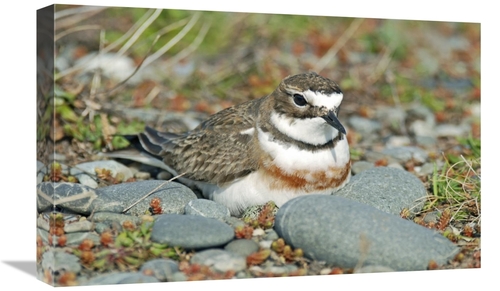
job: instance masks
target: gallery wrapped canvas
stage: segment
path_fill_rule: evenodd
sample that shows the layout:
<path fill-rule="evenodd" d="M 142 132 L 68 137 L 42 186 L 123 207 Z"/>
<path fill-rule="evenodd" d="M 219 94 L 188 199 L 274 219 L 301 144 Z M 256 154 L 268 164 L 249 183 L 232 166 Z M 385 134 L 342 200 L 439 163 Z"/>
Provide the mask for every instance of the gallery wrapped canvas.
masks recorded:
<path fill-rule="evenodd" d="M 343 276 L 347 274 L 481 268 L 481 215 L 480 24 L 473 23 L 188 10 L 71 5 L 53 5 L 37 10 L 37 108 L 36 263 L 38 280 L 54 286 L 75 286 L 241 279 L 257 280 L 270 277 Z"/>

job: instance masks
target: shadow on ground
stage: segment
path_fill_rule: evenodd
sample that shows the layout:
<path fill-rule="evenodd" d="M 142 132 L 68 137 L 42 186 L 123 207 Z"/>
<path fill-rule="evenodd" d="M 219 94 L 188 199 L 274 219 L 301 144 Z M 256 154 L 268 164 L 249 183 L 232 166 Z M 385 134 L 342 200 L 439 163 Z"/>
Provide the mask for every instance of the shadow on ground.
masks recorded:
<path fill-rule="evenodd" d="M 34 261 L 3 261 L 3 263 L 7 264 L 32 276 L 36 277 L 37 272 L 36 269 L 36 262 Z"/>

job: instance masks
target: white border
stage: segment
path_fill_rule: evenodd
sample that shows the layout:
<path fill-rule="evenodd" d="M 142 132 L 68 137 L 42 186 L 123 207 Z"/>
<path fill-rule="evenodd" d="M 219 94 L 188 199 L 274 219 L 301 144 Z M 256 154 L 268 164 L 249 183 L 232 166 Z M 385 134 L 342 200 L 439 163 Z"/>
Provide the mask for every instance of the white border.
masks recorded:
<path fill-rule="evenodd" d="M 387 290 L 414 290 L 452 288 L 475 290 L 488 283 L 484 280 L 496 268 L 498 255 L 497 244 L 493 233 L 498 233 L 492 222 L 499 220 L 491 214 L 499 212 L 492 209 L 499 206 L 497 191 L 492 189 L 493 173 L 499 173 L 492 166 L 497 159 L 489 156 L 496 139 L 492 140 L 498 133 L 498 120 L 489 120 L 491 111 L 498 112 L 498 95 L 493 88 L 498 79 L 492 68 L 499 68 L 496 38 L 498 23 L 494 17 L 495 7 L 492 0 L 485 4 L 467 1 L 414 1 L 410 2 L 392 1 L 323 1 L 311 0 L 304 2 L 282 1 L 212 1 L 192 0 L 174 1 L 127 0 L 119 1 L 102 0 L 98 1 L 75 1 L 70 4 L 140 7 L 156 7 L 181 9 L 231 11 L 360 17 L 471 22 L 481 22 L 482 54 L 482 124 L 483 156 L 488 157 L 482 159 L 483 187 L 483 198 L 488 203 L 482 203 L 482 269 L 427 272 L 415 272 L 317 277 L 307 277 L 279 279 L 235 280 L 161 284 L 83 287 L 64 289 L 69 290 L 135 290 L 142 287 L 151 290 L 195 290 L 216 287 L 220 290 L 236 290 L 250 284 L 253 290 L 285 290 L 289 288 L 307 290 L 314 289 L 337 290 L 347 288 L 371 290 L 380 286 Z M 1 197 L 0 212 L 2 224 L 2 232 L 0 250 L 0 263 L 1 285 L 11 289 L 28 286 L 39 291 L 53 288 L 41 283 L 31 275 L 10 266 L 4 261 L 33 261 L 35 257 L 35 199 L 34 194 L 35 150 L 35 44 L 36 10 L 53 3 L 46 1 L 27 2 L 10 1 L 4 4 L 5 12 L 1 19 L 2 39 L 1 51 L 2 65 L 1 89 L 2 101 L 0 117 L 2 129 L 1 154 Z"/>

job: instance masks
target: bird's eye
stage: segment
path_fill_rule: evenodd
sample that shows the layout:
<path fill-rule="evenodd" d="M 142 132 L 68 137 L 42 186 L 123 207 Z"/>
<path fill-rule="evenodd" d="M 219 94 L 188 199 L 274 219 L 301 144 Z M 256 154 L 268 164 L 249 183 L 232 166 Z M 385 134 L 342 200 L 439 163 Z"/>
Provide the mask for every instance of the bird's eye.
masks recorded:
<path fill-rule="evenodd" d="M 306 105 L 307 103 L 306 99 L 302 95 L 298 94 L 294 94 L 293 96 L 293 100 L 296 105 L 302 107 Z"/>

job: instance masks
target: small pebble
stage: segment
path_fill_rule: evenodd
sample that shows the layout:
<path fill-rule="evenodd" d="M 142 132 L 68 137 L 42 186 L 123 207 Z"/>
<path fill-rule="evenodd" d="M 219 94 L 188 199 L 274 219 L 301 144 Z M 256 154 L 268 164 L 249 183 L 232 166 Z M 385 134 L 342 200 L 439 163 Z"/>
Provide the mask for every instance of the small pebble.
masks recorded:
<path fill-rule="evenodd" d="M 246 267 L 246 261 L 245 257 L 239 254 L 233 252 L 217 249 L 210 249 L 201 251 L 194 254 L 189 263 L 210 266 L 214 270 L 218 272 L 226 272 L 231 270 L 236 272 L 244 270 Z"/>
<path fill-rule="evenodd" d="M 221 246 L 226 244 L 234 239 L 234 230 L 226 224 L 216 219 L 193 215 L 164 214 L 158 216 L 153 226 L 151 239 L 155 242 L 165 243 L 171 246 L 177 246 L 189 249 L 202 249 Z"/>
<path fill-rule="evenodd" d="M 259 244 L 252 240 L 246 239 L 238 239 L 231 242 L 224 247 L 225 250 L 233 252 L 245 257 L 259 250 Z"/>
<path fill-rule="evenodd" d="M 185 210 L 185 215 L 197 215 L 222 220 L 226 217 L 230 217 L 230 212 L 228 208 L 221 204 L 215 202 L 211 200 L 203 199 L 194 199 L 187 203 Z"/>
<path fill-rule="evenodd" d="M 252 234 L 253 237 L 259 236 L 263 236 L 265 235 L 265 231 L 263 229 L 259 228 L 256 229 L 255 228 Z"/>
<path fill-rule="evenodd" d="M 171 259 L 154 259 L 149 261 L 148 261 L 141 266 L 140 271 L 144 274 L 151 273 L 154 277 L 160 281 L 174 281 L 173 274 L 179 271 L 178 267 L 179 263 Z"/>
<path fill-rule="evenodd" d="M 134 177 L 138 180 L 149 180 L 151 178 L 151 174 L 148 172 L 136 172 L 134 175 Z"/>

